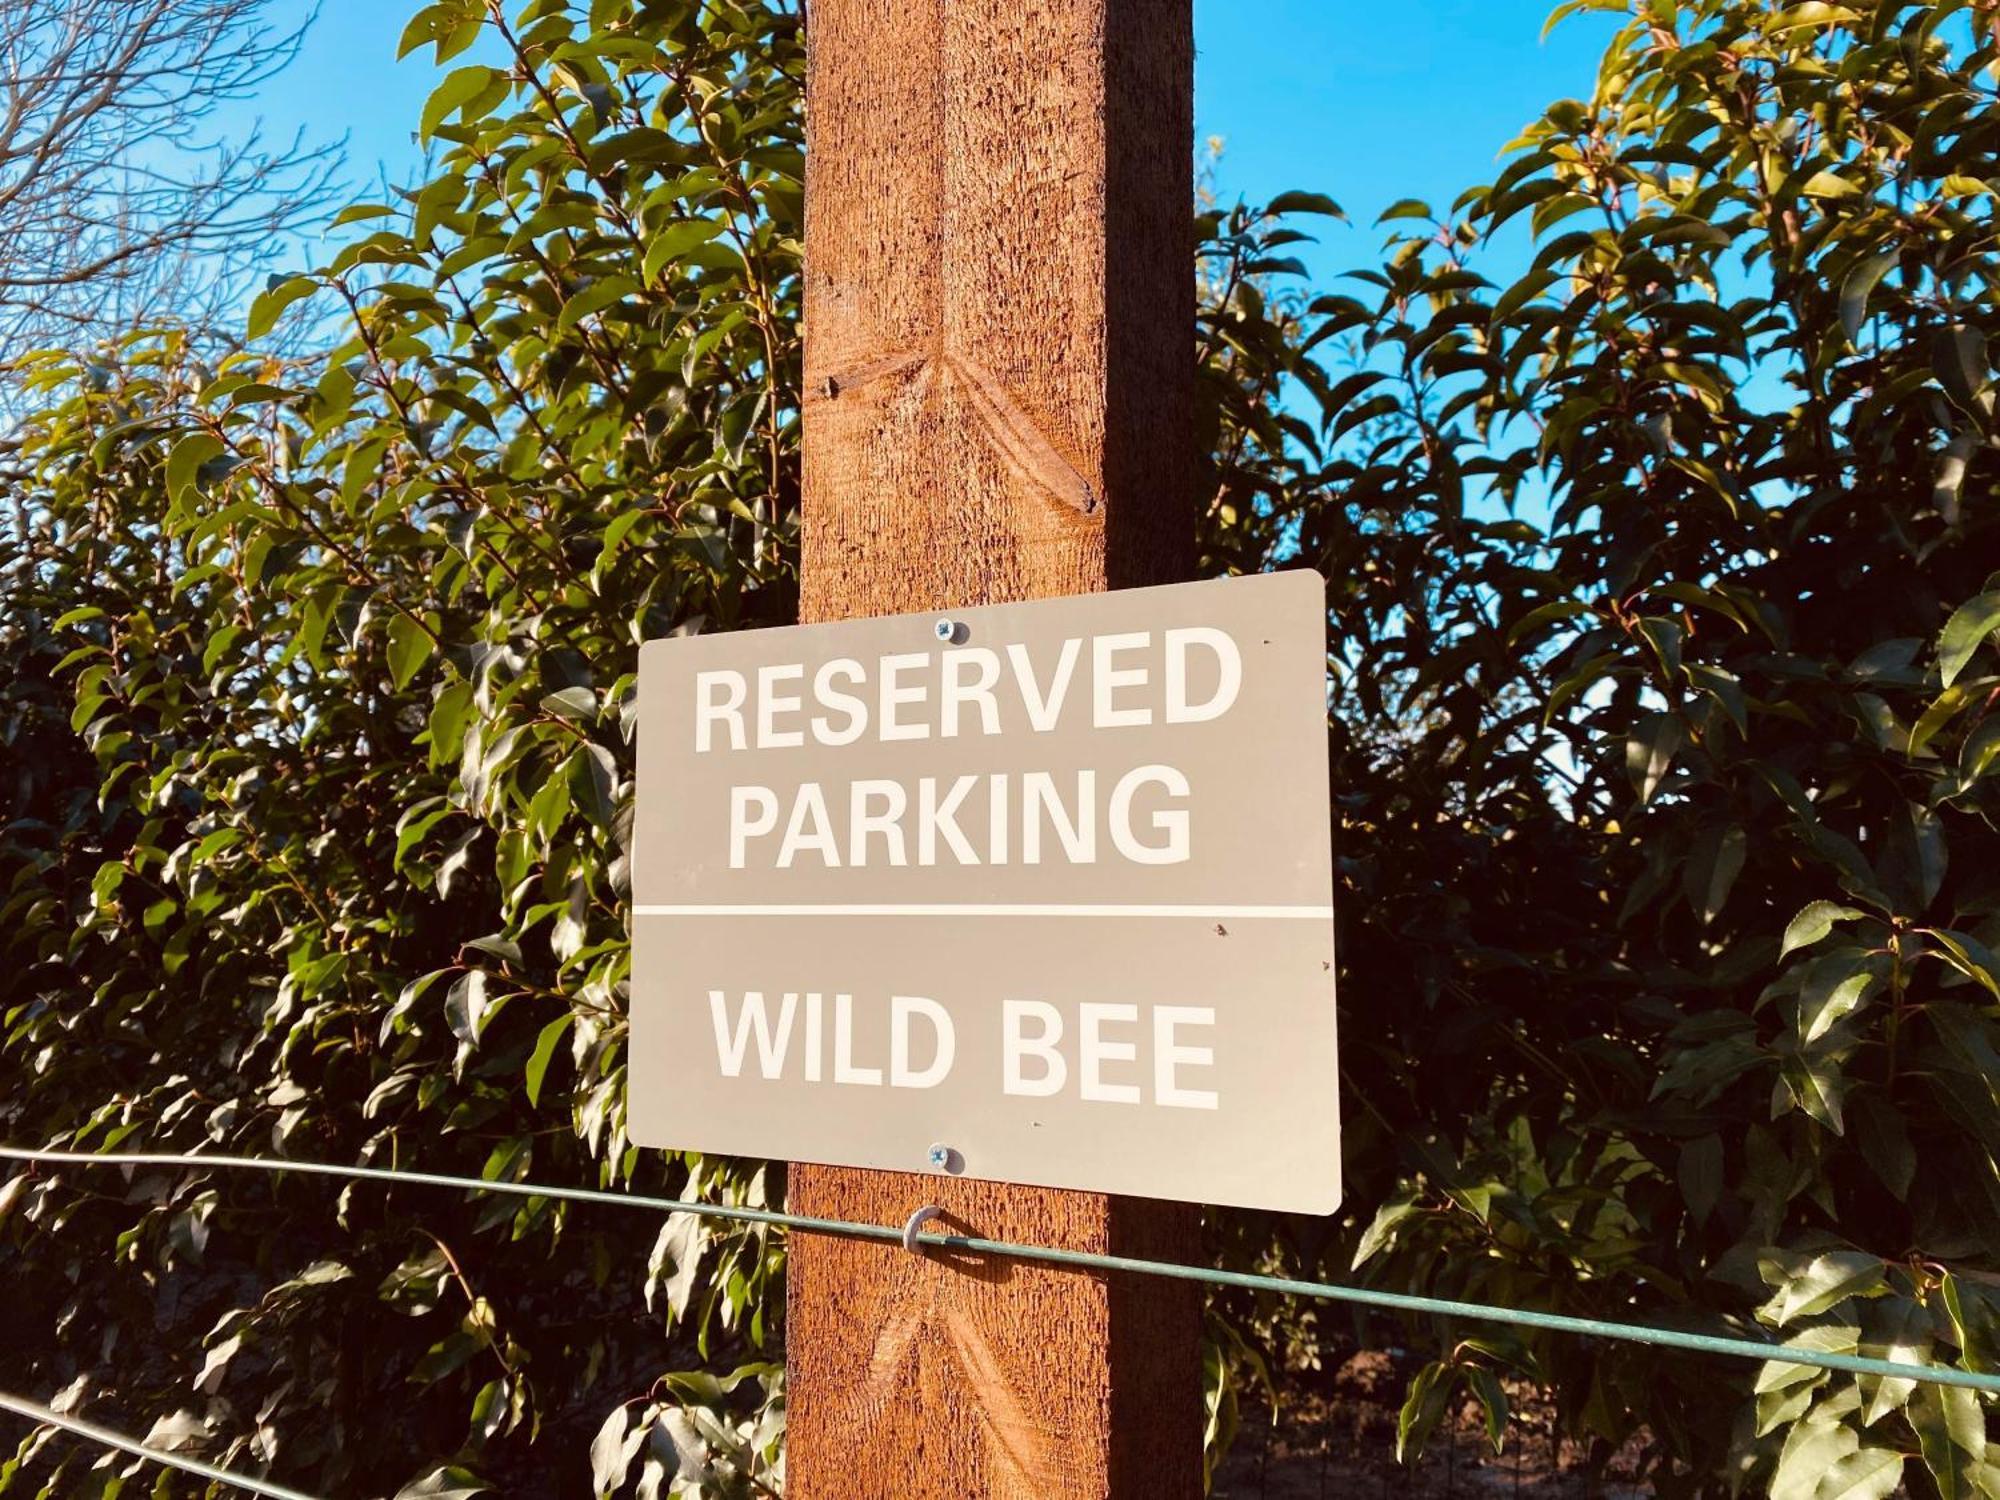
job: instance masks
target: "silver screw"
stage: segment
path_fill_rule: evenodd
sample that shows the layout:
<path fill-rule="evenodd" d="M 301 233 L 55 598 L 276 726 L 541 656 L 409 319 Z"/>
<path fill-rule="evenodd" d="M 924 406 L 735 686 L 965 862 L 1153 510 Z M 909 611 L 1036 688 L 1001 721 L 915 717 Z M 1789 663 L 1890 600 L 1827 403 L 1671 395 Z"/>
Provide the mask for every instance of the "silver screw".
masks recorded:
<path fill-rule="evenodd" d="M 949 619 L 939 619 L 934 625 L 934 634 L 939 641 L 949 643 L 958 641 L 963 628 L 959 623 Z"/>
<path fill-rule="evenodd" d="M 948 1169 L 953 1155 L 951 1148 L 943 1143 L 934 1143 L 928 1148 L 928 1162 L 934 1169 L 942 1171 Z"/>

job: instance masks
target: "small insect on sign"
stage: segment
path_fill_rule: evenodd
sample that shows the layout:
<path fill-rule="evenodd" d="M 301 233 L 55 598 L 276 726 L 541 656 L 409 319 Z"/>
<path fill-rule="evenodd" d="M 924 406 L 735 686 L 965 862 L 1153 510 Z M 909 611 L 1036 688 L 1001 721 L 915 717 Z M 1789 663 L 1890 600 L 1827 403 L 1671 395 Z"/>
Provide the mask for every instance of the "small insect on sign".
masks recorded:
<path fill-rule="evenodd" d="M 641 653 L 629 1125 L 640 1144 L 1308 1212 L 1331 1211 L 1339 1195 L 1323 580 L 1307 571 L 931 614 L 648 642 Z"/>

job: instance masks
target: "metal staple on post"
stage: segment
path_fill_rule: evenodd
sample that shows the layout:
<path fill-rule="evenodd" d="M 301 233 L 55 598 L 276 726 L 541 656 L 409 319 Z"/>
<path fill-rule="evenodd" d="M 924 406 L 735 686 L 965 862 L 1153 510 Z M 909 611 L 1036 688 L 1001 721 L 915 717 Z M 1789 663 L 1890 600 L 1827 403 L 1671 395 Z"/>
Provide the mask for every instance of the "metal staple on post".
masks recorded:
<path fill-rule="evenodd" d="M 1390 1311 L 1460 1318 L 1719 1356 L 1924 1382 L 2000 1394 L 2000 1374 L 1790 1347 L 1765 1340 L 1709 1334 L 1250 1273 L 963 1236 L 918 1233 L 915 1244 L 970 1254 L 1000 1256 L 1095 1271 L 1146 1275 L 1366 1306 Z M 635 1208 L 902 1244 L 906 1227 L 794 1215 L 779 1211 L 606 1191 L 271 1158 L 189 1153 L 57 1151 L 0 1146 L 0 1159 L 53 1165 L 170 1167 L 188 1170 L 236 1169 L 321 1176 Z"/>
<path fill-rule="evenodd" d="M 905 1249 L 913 1254 L 922 1255 L 921 1230 L 925 1224 L 941 1215 L 942 1210 L 936 1204 L 926 1204 L 913 1212 L 903 1227 L 902 1242 Z"/>

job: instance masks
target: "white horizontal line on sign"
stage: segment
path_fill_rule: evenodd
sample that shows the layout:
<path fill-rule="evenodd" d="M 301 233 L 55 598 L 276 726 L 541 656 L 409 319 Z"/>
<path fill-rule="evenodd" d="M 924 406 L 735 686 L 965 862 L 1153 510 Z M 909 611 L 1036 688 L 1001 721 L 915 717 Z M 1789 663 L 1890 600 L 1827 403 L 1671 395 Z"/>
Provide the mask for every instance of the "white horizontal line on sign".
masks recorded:
<path fill-rule="evenodd" d="M 634 908 L 638 916 L 934 916 L 957 917 L 1186 917 L 1220 919 L 1332 920 L 1332 905 L 1089 904 L 1085 903 L 1035 904 L 938 903 L 926 904 L 856 904 L 697 904 L 641 905 Z"/>

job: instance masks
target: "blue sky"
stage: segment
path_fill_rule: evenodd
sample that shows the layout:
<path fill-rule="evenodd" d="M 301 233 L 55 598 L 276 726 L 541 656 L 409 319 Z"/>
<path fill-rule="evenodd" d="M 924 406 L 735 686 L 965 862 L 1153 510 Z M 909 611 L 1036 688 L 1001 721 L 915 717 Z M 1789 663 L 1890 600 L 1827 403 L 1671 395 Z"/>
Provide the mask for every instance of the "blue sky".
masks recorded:
<path fill-rule="evenodd" d="M 1383 233 L 1370 226 L 1382 208 L 1402 197 L 1425 197 L 1441 208 L 1465 186 L 1491 179 L 1501 147 L 1555 98 L 1588 95 L 1598 53 L 1616 17 L 1591 16 L 1564 23 L 1545 44 L 1539 37 L 1550 0 L 1195 0 L 1197 133 L 1227 141 L 1219 183 L 1225 196 L 1262 200 L 1293 186 L 1331 193 L 1354 216 L 1355 228 L 1327 227 L 1322 245 L 1303 248 L 1317 283 L 1372 260 Z M 411 134 L 436 72 L 426 53 L 395 63 L 395 41 L 418 0 L 328 0 L 297 64 L 249 107 L 275 135 L 302 129 L 313 139 L 349 136 L 351 174 L 364 189 L 379 165 L 406 179 L 418 164 Z M 308 14 L 309 0 L 278 0 L 281 17 Z"/>
<path fill-rule="evenodd" d="M 1402 198 L 1423 198 L 1441 211 L 1466 187 L 1492 180 L 1503 148 L 1554 99 L 1589 95 L 1599 54 L 1617 19 L 1596 14 L 1566 22 L 1544 44 L 1540 34 L 1552 0 L 1195 0 L 1197 139 L 1218 134 L 1226 143 L 1219 184 L 1226 199 L 1265 200 L 1290 187 L 1328 192 L 1348 210 L 1353 227 L 1324 229 L 1321 244 L 1301 253 L 1320 284 L 1343 270 L 1372 263 L 1386 231 L 1372 227 L 1379 212 Z"/>

